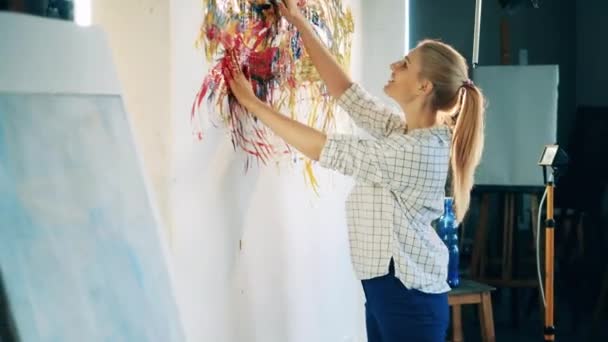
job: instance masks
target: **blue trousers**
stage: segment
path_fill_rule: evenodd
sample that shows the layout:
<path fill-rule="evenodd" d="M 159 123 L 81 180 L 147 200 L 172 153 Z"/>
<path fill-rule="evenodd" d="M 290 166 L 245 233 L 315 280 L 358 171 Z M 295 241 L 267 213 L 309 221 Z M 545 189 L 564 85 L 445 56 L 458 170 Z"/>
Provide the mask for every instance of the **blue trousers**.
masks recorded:
<path fill-rule="evenodd" d="M 391 259 L 388 275 L 361 281 L 366 297 L 366 323 L 368 342 L 445 342 L 449 321 L 449 310 L 447 293 L 437 294 L 428 294 L 412 289 L 407 289 L 400 280 L 394 276 L 394 265 Z"/>

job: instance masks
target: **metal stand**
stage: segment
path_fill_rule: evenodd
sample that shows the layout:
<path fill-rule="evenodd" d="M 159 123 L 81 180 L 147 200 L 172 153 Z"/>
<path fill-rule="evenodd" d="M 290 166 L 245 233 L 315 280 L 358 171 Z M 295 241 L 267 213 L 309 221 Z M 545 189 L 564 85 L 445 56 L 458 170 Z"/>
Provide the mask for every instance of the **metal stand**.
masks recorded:
<path fill-rule="evenodd" d="M 554 310 L 554 242 L 555 222 L 553 213 L 554 209 L 554 184 L 552 180 L 550 180 L 546 183 L 547 199 L 546 205 L 545 248 L 545 280 L 546 302 L 545 314 L 544 335 L 544 341 L 555 341 Z"/>
<path fill-rule="evenodd" d="M 479 62 L 479 50 L 480 30 L 481 20 L 482 0 L 476 0 L 475 15 L 474 34 L 473 45 L 472 64 L 473 68 L 476 68 Z"/>

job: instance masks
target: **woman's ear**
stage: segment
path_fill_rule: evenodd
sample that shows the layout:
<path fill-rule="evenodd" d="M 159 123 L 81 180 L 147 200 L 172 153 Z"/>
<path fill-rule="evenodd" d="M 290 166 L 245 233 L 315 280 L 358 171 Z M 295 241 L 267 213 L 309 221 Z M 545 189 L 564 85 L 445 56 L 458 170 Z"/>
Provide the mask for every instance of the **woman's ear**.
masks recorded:
<path fill-rule="evenodd" d="M 428 95 L 432 92 L 433 88 L 433 83 L 426 79 L 424 79 L 419 83 L 419 87 L 418 90 L 421 94 Z"/>

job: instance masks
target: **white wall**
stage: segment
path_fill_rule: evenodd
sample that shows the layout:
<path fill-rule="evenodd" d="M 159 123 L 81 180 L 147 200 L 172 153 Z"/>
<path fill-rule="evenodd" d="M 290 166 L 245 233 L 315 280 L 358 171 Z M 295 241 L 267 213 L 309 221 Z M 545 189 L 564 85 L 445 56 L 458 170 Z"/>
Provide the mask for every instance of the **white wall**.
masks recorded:
<path fill-rule="evenodd" d="M 169 67 L 169 0 L 143 0 L 135 1 L 113 0 L 92 0 L 92 24 L 101 26 L 107 34 L 124 94 L 127 109 L 133 121 L 136 141 L 142 154 L 145 169 L 151 182 L 161 217 L 163 226 L 167 227 L 170 221 L 168 188 L 171 134 Z"/>
<path fill-rule="evenodd" d="M 243 155 L 234 151 L 228 137 L 221 129 L 208 128 L 203 142 L 192 141 L 189 113 L 192 100 L 207 69 L 203 52 L 194 48 L 203 9 L 199 0 L 152 0 L 140 1 L 96 0 L 93 4 L 93 22 L 104 26 L 110 39 L 129 110 L 133 116 L 137 140 L 142 150 L 147 172 L 151 175 L 163 215 L 173 230 L 172 250 L 175 269 L 177 298 L 188 341 L 281 341 L 365 341 L 365 331 L 362 290 L 350 263 L 344 207 L 344 200 L 352 184 L 350 180 L 331 172 L 316 170 L 322 189 L 318 198 L 305 186 L 301 165 L 283 165 L 280 170 L 275 167 L 254 168 L 244 173 Z M 403 56 L 403 14 L 394 14 L 396 1 L 363 8 L 361 0 L 352 0 L 357 33 L 353 45 L 352 76 L 377 94 L 381 94 L 382 86 L 389 77 L 388 63 Z M 362 14 L 372 10 L 390 15 L 395 26 L 387 28 L 384 24 L 362 22 Z M 373 49 L 385 52 L 379 57 L 361 52 Z M 362 31 L 368 27 L 376 34 L 366 36 L 364 47 Z M 390 36 L 392 45 L 378 44 L 378 36 L 385 41 Z"/>
<path fill-rule="evenodd" d="M 365 48 L 361 50 L 361 82 L 369 91 L 385 100 L 390 101 L 383 91 L 384 86 L 390 77 L 391 71 L 389 67 L 391 63 L 401 59 L 407 54 L 408 47 L 406 46 L 407 40 L 405 36 L 406 24 L 406 6 L 408 1 L 400 0 L 384 0 L 380 1 L 361 1 L 361 12 L 366 15 L 359 20 L 359 28 Z"/>
<path fill-rule="evenodd" d="M 349 255 L 344 208 L 344 201 L 351 184 L 346 178 L 321 170 L 317 170 L 322 189 L 318 199 L 304 183 L 301 166 L 282 165 L 280 171 L 274 167 L 253 168 L 244 174 L 242 154 L 234 152 L 226 133 L 218 129 L 209 128 L 202 142 L 192 141 L 189 114 L 191 102 L 208 66 L 204 62 L 204 54 L 193 47 L 202 16 L 200 0 L 176 0 L 171 3 L 172 41 L 172 105 L 174 134 L 172 199 L 173 225 L 175 229 L 174 251 L 178 277 L 178 298 L 187 335 L 191 341 L 321 341 L 365 341 L 362 290 L 353 273 Z M 356 42 L 355 50 L 360 48 L 360 42 Z M 243 249 L 239 250 L 240 239 Z"/>

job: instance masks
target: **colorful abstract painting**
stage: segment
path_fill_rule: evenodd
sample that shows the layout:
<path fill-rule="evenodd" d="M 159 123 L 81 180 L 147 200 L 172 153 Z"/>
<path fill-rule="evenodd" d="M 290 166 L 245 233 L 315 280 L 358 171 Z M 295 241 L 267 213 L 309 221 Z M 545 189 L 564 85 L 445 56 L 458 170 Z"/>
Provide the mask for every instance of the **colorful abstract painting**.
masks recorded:
<path fill-rule="evenodd" d="M 306 52 L 297 29 L 280 16 L 276 0 L 204 0 L 204 18 L 198 43 L 204 48 L 207 61 L 212 65 L 204 79 L 192 106 L 191 118 L 195 139 L 203 139 L 204 120 L 209 120 L 213 126 L 227 129 L 234 147 L 247 153 L 246 168 L 252 160 L 265 163 L 286 158 L 297 163 L 302 158 L 285 143 L 242 107 L 230 93 L 222 71 L 226 64 L 225 51 L 234 50 L 238 60 L 258 97 L 283 113 L 320 130 L 327 131 L 332 127 L 335 106 Z M 348 69 L 350 60 L 351 40 L 354 26 L 351 11 L 344 8 L 340 0 L 299 0 L 298 5 L 305 16 L 309 20 L 318 36 L 344 68 Z M 310 160 L 304 160 L 305 173 L 314 188 L 316 184 Z"/>

